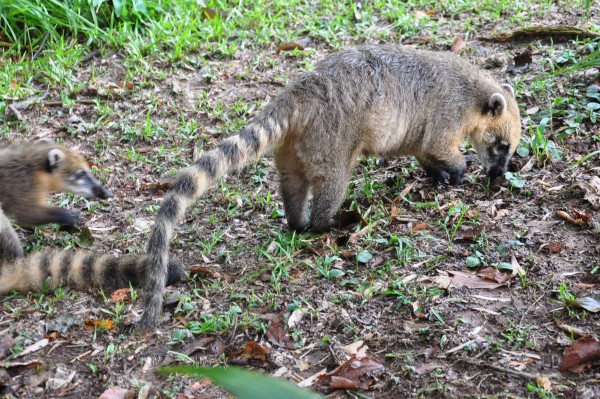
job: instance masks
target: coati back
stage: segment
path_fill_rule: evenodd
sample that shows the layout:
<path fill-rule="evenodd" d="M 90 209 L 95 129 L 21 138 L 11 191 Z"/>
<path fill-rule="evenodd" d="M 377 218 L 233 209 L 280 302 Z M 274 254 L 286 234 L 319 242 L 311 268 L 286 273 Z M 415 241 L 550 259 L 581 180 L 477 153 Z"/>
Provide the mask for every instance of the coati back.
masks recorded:
<path fill-rule="evenodd" d="M 112 195 L 92 174 L 88 164 L 83 156 L 79 153 L 49 141 L 41 140 L 30 144 L 0 149 L 0 202 L 2 209 L 8 216 L 13 217 L 18 225 L 25 227 L 54 223 L 69 225 L 76 223 L 76 216 L 67 210 L 61 208 L 49 206 L 47 202 L 49 194 L 55 192 L 69 192 L 86 197 L 106 199 Z"/>
<path fill-rule="evenodd" d="M 387 45 L 383 46 L 366 46 L 333 54 L 317 64 L 314 71 L 303 74 L 280 94 L 240 133 L 226 139 L 215 148 L 205 153 L 191 166 L 181 171 L 161 206 L 147 246 L 150 264 L 146 286 L 145 309 L 140 328 L 150 329 L 156 326 L 162 303 L 162 293 L 167 273 L 169 243 L 175 225 L 192 202 L 228 171 L 242 167 L 251 159 L 273 148 L 280 177 L 280 186 L 288 224 L 294 230 L 324 231 L 336 225 L 337 214 L 351 173 L 360 155 L 379 155 L 387 157 L 414 155 L 433 179 L 458 183 L 466 167 L 465 159 L 458 148 L 467 136 L 471 138 L 486 173 L 493 178 L 503 173 L 519 142 L 521 129 L 519 112 L 512 88 L 497 83 L 492 77 L 451 53 L 440 53 Z M 308 214 L 309 192 L 313 195 L 310 218 Z"/>

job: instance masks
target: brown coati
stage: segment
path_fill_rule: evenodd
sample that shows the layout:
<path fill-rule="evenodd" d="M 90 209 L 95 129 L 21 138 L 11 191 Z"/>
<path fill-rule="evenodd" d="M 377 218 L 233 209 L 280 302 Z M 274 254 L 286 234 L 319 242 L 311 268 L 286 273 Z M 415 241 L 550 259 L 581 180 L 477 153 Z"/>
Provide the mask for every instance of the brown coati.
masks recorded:
<path fill-rule="evenodd" d="M 317 64 L 314 71 L 305 73 L 282 91 L 238 134 L 226 139 L 178 174 L 172 188 L 163 201 L 149 239 L 147 250 L 150 260 L 141 329 L 155 328 L 160 312 L 169 256 L 169 243 L 175 226 L 191 203 L 227 172 L 242 167 L 252 159 L 274 149 L 283 202 L 289 227 L 293 230 L 322 232 L 336 225 L 336 217 L 352 171 L 360 155 L 378 155 L 386 157 L 414 155 L 433 179 L 458 183 L 465 169 L 465 159 L 458 147 L 467 137 L 471 139 L 487 176 L 494 178 L 504 172 L 519 142 L 521 128 L 519 112 L 512 88 L 499 84 L 491 76 L 468 63 L 455 54 L 424 51 L 401 46 L 384 45 L 362 47 L 333 54 Z M 310 217 L 307 210 L 310 192 L 312 196 Z"/>
<path fill-rule="evenodd" d="M 53 207 L 47 204 L 49 194 L 55 192 L 69 192 L 86 197 L 104 199 L 113 196 L 92 174 L 88 164 L 82 154 L 47 140 L 40 140 L 32 143 L 0 149 L 0 203 L 5 214 L 14 219 L 16 223 L 22 227 L 29 227 L 53 223 L 72 225 L 77 221 L 76 215 L 63 208 Z"/>
<path fill-rule="evenodd" d="M 23 258 L 23 250 L 18 237 L 11 223 L 5 215 L 3 209 L 9 210 L 19 223 L 28 226 L 50 223 L 73 224 L 76 219 L 74 215 L 64 209 L 47 206 L 48 193 L 56 191 L 71 192 L 90 197 L 106 198 L 112 195 L 90 173 L 88 165 L 82 155 L 47 141 L 41 141 L 17 147 L 12 147 L 0 150 L 0 206 L 0 295 L 13 290 L 25 291 L 42 289 L 48 276 L 50 289 L 63 283 L 73 288 L 98 287 L 109 289 L 128 287 L 130 282 L 133 286 L 139 286 L 146 269 L 147 255 L 128 255 L 120 258 L 84 251 L 47 249 Z M 178 264 L 171 262 L 169 266 L 168 285 L 182 279 L 183 273 Z"/>

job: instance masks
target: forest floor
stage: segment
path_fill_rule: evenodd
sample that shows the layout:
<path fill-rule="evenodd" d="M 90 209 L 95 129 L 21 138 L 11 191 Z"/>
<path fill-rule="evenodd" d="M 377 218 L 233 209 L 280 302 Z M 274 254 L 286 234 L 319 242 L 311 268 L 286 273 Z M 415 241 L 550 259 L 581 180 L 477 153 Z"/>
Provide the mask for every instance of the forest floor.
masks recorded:
<path fill-rule="evenodd" d="M 84 232 L 66 232 L 50 226 L 19 232 L 28 252 L 44 247 L 88 247 L 114 254 L 141 253 L 170 177 L 202 152 L 246 125 L 283 86 L 331 52 L 365 43 L 400 43 L 438 51 L 454 51 L 515 88 L 522 117 L 522 142 L 511 163 L 511 173 L 488 186 L 473 148 L 466 144 L 469 167 L 460 186 L 434 185 L 413 158 L 361 160 L 350 182 L 344 207 L 360 222 L 322 235 L 290 233 L 286 225 L 273 158 L 268 156 L 227 177 L 193 205 L 177 228 L 170 253 L 190 274 L 186 281 L 167 289 L 163 320 L 152 334 L 132 333 L 128 327 L 140 318 L 142 292 L 126 293 L 124 301 L 114 301 L 108 292 L 59 289 L 43 293 L 11 294 L 0 301 L 0 386 L 7 397 L 95 397 L 115 386 L 136 397 L 225 398 L 227 394 L 209 382 L 179 375 L 161 376 L 154 372 L 163 365 L 238 365 L 281 377 L 335 398 L 470 397 L 600 398 L 600 358 L 575 359 L 566 352 L 599 353 L 600 312 L 600 101 L 599 40 L 555 33 L 547 27 L 567 25 L 599 33 L 600 7 L 585 8 L 560 2 L 499 9 L 410 6 L 342 10 L 326 1 L 323 6 L 294 4 L 293 9 L 265 9 L 264 18 L 277 19 L 282 11 L 296 15 L 282 25 L 290 35 L 276 41 L 253 42 L 252 34 L 262 38 L 260 23 L 247 36 L 231 30 L 233 47 L 217 45 L 192 49 L 131 51 L 142 44 L 91 51 L 78 45 L 77 63 L 69 64 L 51 47 L 40 53 L 54 69 L 15 72 L 14 83 L 23 89 L 6 101 L 47 93 L 46 97 L 21 112 L 21 121 L 7 111 L 0 133 L 3 145 L 50 137 L 86 154 L 96 174 L 116 196 L 103 203 L 60 194 L 51 201 L 79 212 L 94 241 Z M 323 30 L 330 29 L 335 41 L 297 22 L 316 14 Z M 233 8 L 218 11 L 226 22 L 247 11 Z M 535 35 L 501 36 L 531 26 L 541 27 Z M 276 51 L 285 41 L 301 43 L 303 49 Z M 347 389 L 336 389 L 333 376 L 344 377 Z M 111 321 L 98 328 L 90 327 L 95 319 Z M 336 369 L 351 359 L 354 370 Z M 312 378 L 318 373 L 331 373 L 330 377 Z"/>

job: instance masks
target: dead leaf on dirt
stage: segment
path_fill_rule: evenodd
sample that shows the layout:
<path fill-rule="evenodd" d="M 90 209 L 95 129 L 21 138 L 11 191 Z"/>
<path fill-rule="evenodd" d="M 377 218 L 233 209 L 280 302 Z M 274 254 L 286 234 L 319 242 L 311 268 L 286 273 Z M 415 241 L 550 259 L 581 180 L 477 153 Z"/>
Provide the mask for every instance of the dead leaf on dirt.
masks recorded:
<path fill-rule="evenodd" d="M 531 170 L 535 163 L 535 159 L 536 158 L 532 157 L 520 168 L 519 173 L 523 174 L 527 173 Z"/>
<path fill-rule="evenodd" d="M 347 355 L 351 357 L 353 356 L 359 359 L 366 357 L 366 351 L 370 348 L 366 345 L 365 345 L 363 340 L 359 340 L 355 342 L 346 346 L 342 347 L 342 351 Z"/>
<path fill-rule="evenodd" d="M 597 284 L 579 283 L 575 283 L 575 286 L 580 289 L 591 289 L 595 287 L 596 285 Z"/>
<path fill-rule="evenodd" d="M 573 326 L 566 324 L 558 323 L 557 321 L 557 327 L 562 330 L 566 332 L 567 332 L 568 335 L 576 337 L 581 337 L 585 336 L 589 334 L 589 332 L 585 330 L 578 327 Z"/>
<path fill-rule="evenodd" d="M 283 348 L 290 349 L 294 348 L 294 343 L 293 339 L 288 331 L 284 327 L 284 322 L 282 316 L 277 314 L 272 319 L 266 334 L 268 340 L 275 345 Z"/>
<path fill-rule="evenodd" d="M 566 212 L 561 210 L 557 210 L 556 212 L 556 216 L 573 224 L 578 225 L 585 225 L 590 223 L 585 221 L 587 220 L 591 220 L 591 218 L 590 218 L 585 215 L 583 216 L 586 216 L 586 220 L 585 220 L 581 218 L 574 218 Z"/>
<path fill-rule="evenodd" d="M 451 52 L 457 53 L 458 52 L 463 48 L 466 46 L 466 42 L 464 40 L 462 35 L 457 35 L 453 43 L 450 48 Z"/>
<path fill-rule="evenodd" d="M 592 218 L 586 214 L 574 208 L 573 207 L 572 211 L 576 219 L 577 220 L 581 219 L 584 223 L 585 224 L 589 224 L 592 222 Z"/>
<path fill-rule="evenodd" d="M 395 203 L 403 199 L 405 199 L 406 195 L 410 192 L 416 183 L 416 181 L 413 181 L 405 187 L 402 191 L 393 201 Z"/>
<path fill-rule="evenodd" d="M 533 115 L 537 113 L 539 111 L 540 107 L 539 106 L 535 106 L 530 108 L 529 108 L 524 112 L 528 115 Z"/>
<path fill-rule="evenodd" d="M 289 317 L 288 320 L 288 328 L 295 328 L 300 322 L 303 316 L 306 312 L 306 311 L 300 308 L 296 308 Z"/>
<path fill-rule="evenodd" d="M 592 360 L 600 356 L 600 342 L 596 337 L 586 336 L 576 341 L 568 348 L 564 350 L 562 363 L 559 368 L 559 371 L 564 372 L 575 367 Z"/>
<path fill-rule="evenodd" d="M 426 317 L 425 313 L 424 312 L 424 308 L 421 302 L 417 300 L 418 301 L 413 302 L 412 304 L 413 312 L 418 319 L 425 319 Z"/>
<path fill-rule="evenodd" d="M 531 48 L 527 48 L 527 49 L 520 53 L 515 56 L 510 64 L 507 68 L 507 72 L 515 74 L 523 73 L 528 67 L 532 62 L 532 52 Z"/>
<path fill-rule="evenodd" d="M 590 297 L 582 297 L 576 298 L 572 301 L 568 301 L 570 305 L 584 309 L 594 313 L 600 312 L 600 301 L 594 298 Z"/>
<path fill-rule="evenodd" d="M 54 377 L 48 379 L 45 384 L 46 390 L 52 391 L 53 390 L 58 390 L 66 387 L 74 378 L 76 374 L 76 370 L 70 371 L 62 365 L 59 365 L 56 370 Z M 102 396 L 99 397 L 102 398 Z"/>
<path fill-rule="evenodd" d="M 583 191 L 584 195 L 584 200 L 590 203 L 594 210 L 600 210 L 600 177 L 596 176 L 592 176 L 588 182 L 578 182 L 571 187 L 578 188 Z"/>
<path fill-rule="evenodd" d="M 110 294 L 110 299 L 111 301 L 116 303 L 125 302 L 131 302 L 131 289 L 129 288 L 122 288 L 114 291 Z"/>
<path fill-rule="evenodd" d="M 539 249 L 540 250 L 547 248 L 548 252 L 552 254 L 557 254 L 561 252 L 567 248 L 565 243 L 554 241 L 546 243 L 545 243 L 540 246 Z"/>
<path fill-rule="evenodd" d="M 517 274 L 522 277 L 525 276 L 526 272 L 525 271 L 520 265 L 514 256 L 511 256 L 511 265 L 513 269 L 512 272 L 512 276 L 516 276 Z"/>
<path fill-rule="evenodd" d="M 87 226 L 83 226 L 80 231 L 77 243 L 78 246 L 82 248 L 86 248 L 87 249 L 92 247 L 94 243 L 95 239 L 91 232 Z"/>
<path fill-rule="evenodd" d="M 488 280 L 495 281 L 498 283 L 504 283 L 512 277 L 511 274 L 504 272 L 492 267 L 488 267 L 478 271 L 476 274 L 478 276 Z"/>
<path fill-rule="evenodd" d="M 422 230 L 427 228 L 428 226 L 429 225 L 425 222 L 423 222 L 416 225 L 411 228 L 411 233 L 415 233 Z"/>
<path fill-rule="evenodd" d="M 250 365 L 264 368 L 269 366 L 269 354 L 267 350 L 256 342 L 254 341 L 248 341 L 244 347 L 232 352 L 227 356 L 228 360 L 228 363 L 238 365 Z"/>
<path fill-rule="evenodd" d="M 41 365 L 41 361 L 37 360 L 30 360 L 26 361 L 20 361 L 22 362 L 12 361 L 0 362 L 0 369 L 20 368 L 25 367 L 37 367 Z"/>
<path fill-rule="evenodd" d="M 102 329 L 111 331 L 115 329 L 115 326 L 112 320 L 108 319 L 92 319 L 88 317 L 88 318 L 85 319 L 84 324 L 84 329 L 89 331 L 90 330 Z"/>
<path fill-rule="evenodd" d="M 445 367 L 446 366 L 435 363 L 429 363 L 419 367 L 414 370 L 417 375 L 424 375 L 429 373 L 432 371 L 445 368 Z"/>
<path fill-rule="evenodd" d="M 446 272 L 452 276 L 445 276 L 448 280 L 450 284 L 456 287 L 462 287 L 484 289 L 492 289 L 499 288 L 505 285 L 502 283 L 498 283 L 483 279 L 473 274 L 464 272 L 456 271 L 448 271 Z M 440 277 L 444 277 L 443 273 Z"/>
<path fill-rule="evenodd" d="M 48 345 L 49 341 L 49 339 L 45 338 L 41 340 L 40 340 L 24 349 L 21 353 L 16 356 L 17 357 L 21 357 L 26 355 L 37 351 L 43 348 Z"/>
<path fill-rule="evenodd" d="M 118 387 L 112 387 L 103 392 L 99 397 L 99 399 L 133 399 L 135 396 L 135 390 L 131 389 L 127 389 Z"/>
<path fill-rule="evenodd" d="M 375 377 L 385 371 L 385 367 L 377 361 L 367 357 L 360 359 L 353 357 L 342 365 L 330 373 L 318 377 L 314 387 L 319 390 L 328 391 L 334 389 L 359 389 L 366 390 L 376 381 Z"/>
<path fill-rule="evenodd" d="M 547 391 L 550 391 L 552 384 L 550 380 L 546 377 L 542 376 L 538 376 L 536 379 L 536 384 L 540 387 Z"/>
<path fill-rule="evenodd" d="M 122 80 L 118 82 L 117 86 L 124 89 L 128 90 L 132 90 L 134 89 L 134 85 L 133 82 L 129 81 L 124 81 Z"/>
<path fill-rule="evenodd" d="M 294 42 L 289 42 L 291 43 L 286 43 L 279 46 L 278 46 L 276 50 L 276 54 L 278 54 L 283 51 L 292 51 L 297 49 L 298 50 L 304 50 L 303 46 L 299 44 Z"/>

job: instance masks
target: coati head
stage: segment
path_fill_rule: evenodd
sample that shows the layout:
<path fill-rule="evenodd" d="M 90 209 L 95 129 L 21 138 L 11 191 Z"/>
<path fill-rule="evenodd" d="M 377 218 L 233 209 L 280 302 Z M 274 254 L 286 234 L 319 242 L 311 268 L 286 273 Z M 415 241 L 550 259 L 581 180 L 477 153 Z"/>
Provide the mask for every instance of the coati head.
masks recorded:
<path fill-rule="evenodd" d="M 485 172 L 492 181 L 506 171 L 510 159 L 519 144 L 521 131 L 521 124 L 519 112 L 517 104 L 512 87 L 506 84 L 502 86 L 502 93 L 492 93 L 483 108 L 484 119 L 488 124 L 476 135 L 472 136 L 474 146 L 476 150 Z"/>
<path fill-rule="evenodd" d="M 91 173 L 88 163 L 82 155 L 66 148 L 55 144 L 50 144 L 46 142 L 44 146 L 47 150 L 47 160 L 42 181 L 47 185 L 48 192 L 69 192 L 89 198 L 99 198 L 104 199 L 112 197 L 112 193 L 103 186 Z"/>

